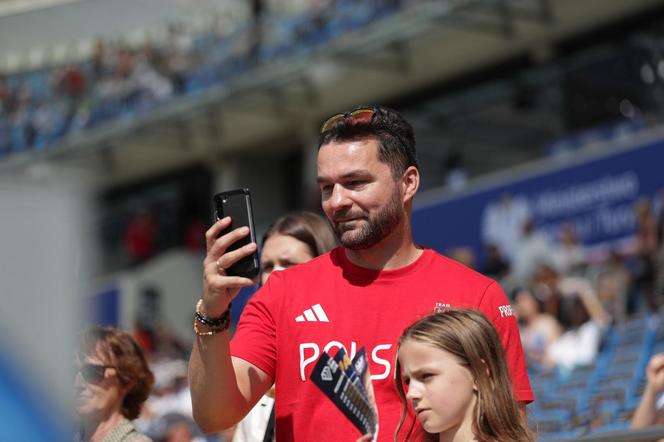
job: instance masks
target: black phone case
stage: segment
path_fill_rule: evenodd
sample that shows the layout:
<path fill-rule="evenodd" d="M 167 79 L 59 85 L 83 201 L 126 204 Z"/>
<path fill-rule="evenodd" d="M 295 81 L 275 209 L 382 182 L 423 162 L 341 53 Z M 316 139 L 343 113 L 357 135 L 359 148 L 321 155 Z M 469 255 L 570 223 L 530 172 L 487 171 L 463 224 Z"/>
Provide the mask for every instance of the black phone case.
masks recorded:
<path fill-rule="evenodd" d="M 230 226 L 222 231 L 220 236 L 242 226 L 248 226 L 250 230 L 250 234 L 236 242 L 230 245 L 227 251 L 235 250 L 252 242 L 256 242 L 250 191 L 247 189 L 238 189 L 219 193 L 213 197 L 214 207 L 214 215 L 216 220 L 228 216 L 232 217 Z M 260 265 L 257 252 L 256 252 L 240 260 L 226 270 L 226 275 L 254 278 L 260 273 Z"/>

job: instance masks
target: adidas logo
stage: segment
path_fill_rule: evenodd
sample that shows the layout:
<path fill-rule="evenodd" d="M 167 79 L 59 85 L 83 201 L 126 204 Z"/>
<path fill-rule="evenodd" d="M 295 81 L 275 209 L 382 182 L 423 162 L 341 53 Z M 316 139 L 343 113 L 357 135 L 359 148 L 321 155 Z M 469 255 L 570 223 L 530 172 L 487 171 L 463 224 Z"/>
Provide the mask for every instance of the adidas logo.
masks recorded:
<path fill-rule="evenodd" d="M 296 322 L 330 322 L 322 307 L 320 304 L 317 304 L 308 309 L 305 310 L 302 315 L 297 316 L 295 319 Z"/>

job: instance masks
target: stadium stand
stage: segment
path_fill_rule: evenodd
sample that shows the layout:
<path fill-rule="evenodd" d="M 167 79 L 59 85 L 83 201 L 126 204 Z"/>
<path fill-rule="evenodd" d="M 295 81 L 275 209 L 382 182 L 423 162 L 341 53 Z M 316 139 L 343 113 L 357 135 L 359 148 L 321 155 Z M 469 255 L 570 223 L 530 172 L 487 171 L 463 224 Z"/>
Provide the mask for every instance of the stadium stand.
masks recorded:
<path fill-rule="evenodd" d="M 638 403 L 644 383 L 644 371 L 651 354 L 661 345 L 662 324 L 660 318 L 640 316 L 614 327 L 609 334 L 597 359 L 593 364 L 575 369 L 569 372 L 532 373 L 531 378 L 535 388 L 537 400 L 530 410 L 530 425 L 542 441 L 562 439 L 619 430 L 625 430 L 629 428 L 631 416 Z"/>
<path fill-rule="evenodd" d="M 66 136 L 123 118 L 130 119 L 147 112 L 181 94 L 196 95 L 233 77 L 240 75 L 258 64 L 266 64 L 278 58 L 307 54 L 318 46 L 350 30 L 355 30 L 397 10 L 400 4 L 391 0 L 362 3 L 360 8 L 352 1 L 338 1 L 321 10 L 308 9 L 297 15 L 272 17 L 265 21 L 260 44 L 255 55 L 242 44 L 251 38 L 251 25 L 246 24 L 235 31 L 220 34 L 214 29 L 196 33 L 172 26 L 167 41 L 135 47 L 123 46 L 115 47 L 99 40 L 90 60 L 0 77 L 0 95 L 2 102 L 0 117 L 0 155 L 6 155 L 28 149 L 41 150 L 56 144 Z"/>

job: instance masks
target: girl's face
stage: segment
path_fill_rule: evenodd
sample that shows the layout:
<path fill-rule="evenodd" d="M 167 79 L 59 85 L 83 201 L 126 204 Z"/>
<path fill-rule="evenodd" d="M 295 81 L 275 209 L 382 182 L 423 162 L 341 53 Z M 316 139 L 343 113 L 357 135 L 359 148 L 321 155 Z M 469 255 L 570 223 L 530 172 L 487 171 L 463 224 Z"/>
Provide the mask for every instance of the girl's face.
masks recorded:
<path fill-rule="evenodd" d="M 264 284 L 267 280 L 270 274 L 275 270 L 281 270 L 308 261 L 314 257 L 311 252 L 307 244 L 291 236 L 279 234 L 273 234 L 265 242 L 261 254 L 261 283 Z"/>
<path fill-rule="evenodd" d="M 476 400 L 474 379 L 471 373 L 455 356 L 428 343 L 408 339 L 399 346 L 398 354 L 402 377 L 407 389 L 406 396 L 424 430 L 429 433 L 440 434 L 440 440 L 474 440 L 472 429 L 472 415 Z"/>

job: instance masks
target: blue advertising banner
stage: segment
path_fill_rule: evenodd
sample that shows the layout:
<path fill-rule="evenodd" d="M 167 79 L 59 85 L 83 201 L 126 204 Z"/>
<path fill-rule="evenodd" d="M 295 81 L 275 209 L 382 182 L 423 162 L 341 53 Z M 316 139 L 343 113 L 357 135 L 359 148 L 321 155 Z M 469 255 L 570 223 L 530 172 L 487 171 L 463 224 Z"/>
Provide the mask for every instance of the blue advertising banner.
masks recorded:
<path fill-rule="evenodd" d="M 472 250 L 479 268 L 483 265 L 486 244 L 495 243 L 506 257 L 512 257 L 521 235 L 524 223 L 529 220 L 533 221 L 536 228 L 552 239 L 558 239 L 562 223 L 572 223 L 580 242 L 597 252 L 628 243 L 635 233 L 634 202 L 645 196 L 661 206 L 660 190 L 664 188 L 664 173 L 660 170 L 664 164 L 664 140 L 660 139 L 640 146 L 617 151 L 564 166 L 548 168 L 539 172 L 519 175 L 483 189 L 470 189 L 462 194 L 435 197 L 425 195 L 416 201 L 413 216 L 413 227 L 415 239 L 418 244 L 436 249 L 444 253 L 458 247 L 466 247 Z"/>

